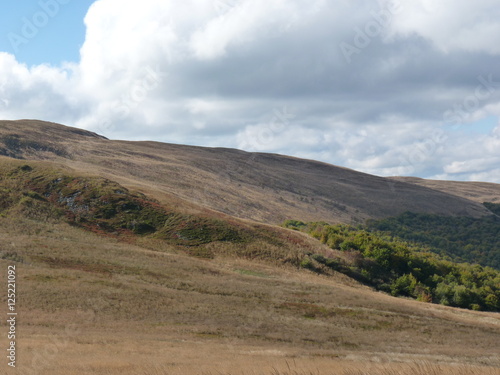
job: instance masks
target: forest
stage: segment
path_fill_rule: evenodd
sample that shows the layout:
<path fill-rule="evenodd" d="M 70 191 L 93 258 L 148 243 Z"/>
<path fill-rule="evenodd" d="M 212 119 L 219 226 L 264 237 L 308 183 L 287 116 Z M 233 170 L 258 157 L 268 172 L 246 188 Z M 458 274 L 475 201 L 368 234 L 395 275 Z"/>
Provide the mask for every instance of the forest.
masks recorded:
<path fill-rule="evenodd" d="M 490 266 L 500 271 L 500 216 L 500 204 L 483 203 L 493 214 L 482 218 L 460 217 L 449 217 L 426 214 L 420 214 L 408 212 L 396 217 L 375 221 L 370 221 L 366 224 L 368 229 L 374 231 L 381 231 L 419 245 L 427 247 L 444 258 L 458 262 L 478 263 L 483 266 Z"/>
<path fill-rule="evenodd" d="M 346 256 L 342 258 L 329 258 L 319 254 L 311 254 L 302 262 L 301 266 L 317 272 L 323 267 L 327 267 L 350 276 L 368 285 L 396 296 L 406 296 L 425 302 L 434 303 L 476 310 L 500 311 L 500 272 L 490 267 L 484 267 L 478 264 L 458 263 L 444 258 L 426 248 L 386 233 L 342 224 L 332 225 L 322 222 L 305 223 L 294 220 L 288 220 L 282 225 L 287 228 L 302 231 L 316 238 L 333 249 L 339 250 Z"/>

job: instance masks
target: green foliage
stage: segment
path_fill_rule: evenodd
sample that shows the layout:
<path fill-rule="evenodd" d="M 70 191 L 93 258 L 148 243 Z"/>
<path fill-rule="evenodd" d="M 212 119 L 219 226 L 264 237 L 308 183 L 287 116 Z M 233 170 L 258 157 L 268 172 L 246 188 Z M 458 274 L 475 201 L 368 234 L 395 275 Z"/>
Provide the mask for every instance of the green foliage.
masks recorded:
<path fill-rule="evenodd" d="M 31 166 L 26 164 L 0 172 L 0 212 L 14 211 L 35 220 L 63 220 L 71 224 L 103 235 L 114 236 L 149 236 L 182 246 L 196 246 L 218 241 L 242 243 L 248 240 L 249 236 L 243 229 L 224 221 L 213 218 L 178 213 L 137 192 L 132 192 L 115 182 L 101 178 L 72 176 L 53 169 Z M 209 256 L 197 253 L 196 256 Z"/>
<path fill-rule="evenodd" d="M 415 292 L 416 287 L 418 283 L 417 279 L 411 274 L 404 274 L 392 282 L 391 287 L 391 291 L 394 296 L 400 296 L 398 295 L 409 296 L 413 296 Z"/>
<path fill-rule="evenodd" d="M 500 204 L 497 203 L 485 202 L 482 204 L 493 213 L 500 216 Z"/>
<path fill-rule="evenodd" d="M 317 238 L 334 249 L 343 251 L 347 260 L 331 259 L 319 254 L 311 255 L 303 260 L 302 267 L 314 270 L 318 270 L 315 264 L 320 264 L 348 275 L 358 280 L 395 296 L 403 296 L 415 298 L 421 301 L 439 303 L 452 306 L 478 310 L 500 311 L 500 272 L 492 268 L 468 264 L 460 264 L 445 260 L 424 248 L 404 241 L 381 232 L 373 232 L 345 225 L 329 225 L 325 223 L 309 223 L 302 227 L 303 231 Z"/>
<path fill-rule="evenodd" d="M 368 229 L 385 232 L 390 235 L 427 247 L 433 252 L 454 261 L 459 262 L 477 263 L 483 266 L 488 266 L 500 270 L 500 217 L 493 215 L 481 218 L 459 217 L 448 217 L 426 214 L 419 214 L 407 212 L 399 216 L 382 220 L 368 222 Z M 485 204 L 487 208 L 496 213 L 500 211 L 500 205 L 491 203 Z"/>
<path fill-rule="evenodd" d="M 290 229 L 299 230 L 305 227 L 306 225 L 304 222 L 295 220 L 286 220 L 283 224 L 283 226 Z"/>
<path fill-rule="evenodd" d="M 316 269 L 312 260 L 308 257 L 304 257 L 300 264 L 300 267 L 303 268 L 315 271 Z"/>

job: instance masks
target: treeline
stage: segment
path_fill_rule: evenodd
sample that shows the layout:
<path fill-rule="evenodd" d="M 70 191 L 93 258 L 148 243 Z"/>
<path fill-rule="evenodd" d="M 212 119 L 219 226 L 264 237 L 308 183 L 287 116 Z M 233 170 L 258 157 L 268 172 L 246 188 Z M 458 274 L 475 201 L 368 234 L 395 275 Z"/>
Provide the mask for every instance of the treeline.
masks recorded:
<path fill-rule="evenodd" d="M 377 233 L 345 225 L 330 225 L 326 223 L 304 223 L 299 221 L 289 220 L 284 223 L 285 227 L 306 232 L 331 248 L 341 250 L 344 254 L 344 258 L 328 258 L 319 254 L 310 254 L 302 263 L 302 267 L 316 270 L 327 267 L 346 274 L 378 289 L 390 293 L 395 296 L 407 296 L 423 301 L 476 310 L 500 311 L 500 272 L 492 268 L 468 264 L 460 264 L 445 260 L 421 247 L 417 247 L 407 242 L 382 233 Z"/>
<path fill-rule="evenodd" d="M 477 263 L 483 266 L 489 266 L 500 270 L 500 217 L 493 215 L 481 218 L 461 217 L 448 217 L 426 214 L 420 214 L 407 212 L 397 217 L 368 222 L 367 227 L 371 230 L 382 231 L 392 235 L 430 248 L 433 252 L 457 262 Z M 499 212 L 500 205 L 491 203 L 484 205 L 493 212 Z"/>

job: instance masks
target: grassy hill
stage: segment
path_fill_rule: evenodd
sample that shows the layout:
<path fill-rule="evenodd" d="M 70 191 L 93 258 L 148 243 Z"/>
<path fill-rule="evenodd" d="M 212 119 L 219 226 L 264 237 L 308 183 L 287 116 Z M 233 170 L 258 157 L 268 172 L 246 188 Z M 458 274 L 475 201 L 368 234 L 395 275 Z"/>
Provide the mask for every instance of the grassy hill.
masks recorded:
<path fill-rule="evenodd" d="M 318 221 L 359 223 L 371 218 L 382 218 L 396 216 L 407 211 L 445 215 L 478 217 L 490 214 L 480 203 L 417 185 L 374 176 L 319 162 L 278 155 L 246 152 L 230 149 L 197 147 L 151 142 L 137 142 L 113 141 L 89 132 L 56 124 L 33 121 L 0 121 L 0 154 L 18 158 L 56 161 L 82 172 L 87 172 L 117 181 L 127 187 L 134 187 L 159 199 L 176 200 L 183 204 L 187 202 L 213 209 L 234 216 L 272 224 L 281 224 L 283 220 L 292 218 L 304 221 Z"/>
<path fill-rule="evenodd" d="M 496 344 L 500 338 L 500 319 L 498 314 L 461 310 L 403 299 L 376 292 L 333 270 L 319 274 L 297 266 L 295 260 L 305 261 L 303 255 L 313 253 L 339 259 L 343 255 L 298 232 L 239 221 L 224 220 L 230 228 L 250 235 L 251 239 L 234 239 L 180 243 L 176 237 L 165 237 L 163 231 L 134 233 L 133 228 L 121 228 L 120 215 L 146 215 L 139 210 L 127 212 L 140 199 L 144 210 L 171 210 L 108 180 L 82 178 L 70 170 L 55 168 L 45 163 L 2 159 L 2 211 L 0 215 L 1 267 L 16 266 L 18 290 L 18 373 L 47 375 L 100 374 L 188 374 L 330 374 L 332 370 L 349 374 L 497 374 L 500 364 Z M 105 194 L 108 187 L 130 201 L 116 200 L 116 215 L 109 218 L 87 217 L 87 210 L 100 210 L 99 200 L 107 196 L 93 193 L 96 186 Z M 54 184 L 49 191 L 40 188 L 61 178 L 72 179 L 68 192 Z M 68 200 L 75 192 L 89 198 L 78 203 Z M 213 214 L 206 212 L 206 220 L 215 220 Z M 5 332 L 7 323 L 0 323 Z"/>
<path fill-rule="evenodd" d="M 65 223 L 107 237 L 130 243 L 140 242 L 144 246 L 153 249 L 157 246 L 174 245 L 193 255 L 209 259 L 215 256 L 213 244 L 218 243 L 218 253 L 228 252 L 238 256 L 254 258 L 266 258 L 275 262 L 289 262 L 296 266 L 300 264 L 302 253 L 313 245 L 305 237 L 271 226 L 239 220 L 214 211 L 202 210 L 195 212 L 180 208 L 165 205 L 139 192 L 132 191 L 113 181 L 99 177 L 83 176 L 68 168 L 45 162 L 33 162 L 14 160 L 0 157 L 0 215 L 7 217 L 22 217 L 43 222 Z"/>
<path fill-rule="evenodd" d="M 49 123 L 25 120 L 0 122 L 0 216 L 0 267 L 6 270 L 8 266 L 16 266 L 18 323 L 18 369 L 7 373 L 49 375 L 102 374 L 178 375 L 259 374 L 273 375 L 346 374 L 458 374 L 499 374 L 500 362 L 496 343 L 500 340 L 500 318 L 497 313 L 465 310 L 394 297 L 366 286 L 331 267 L 305 267 L 313 254 L 354 269 L 359 259 L 302 233 L 271 225 L 288 217 L 354 222 L 397 215 L 407 209 L 444 215 L 481 217 L 493 214 L 481 204 L 431 189 L 372 176 L 318 162 L 274 155 L 147 142 L 112 141 L 93 133 Z M 7 322 L 3 318 L 0 328 L 7 333 Z"/>

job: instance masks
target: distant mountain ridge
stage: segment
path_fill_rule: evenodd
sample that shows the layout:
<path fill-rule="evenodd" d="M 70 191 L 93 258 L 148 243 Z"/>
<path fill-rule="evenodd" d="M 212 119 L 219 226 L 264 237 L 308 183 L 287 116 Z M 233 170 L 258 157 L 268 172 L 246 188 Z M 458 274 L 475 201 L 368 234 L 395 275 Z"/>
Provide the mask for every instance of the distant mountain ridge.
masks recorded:
<path fill-rule="evenodd" d="M 368 219 L 396 216 L 407 211 L 453 216 L 479 217 L 491 214 L 479 201 L 456 195 L 454 191 L 447 192 L 445 188 L 433 189 L 411 180 L 383 178 L 320 162 L 279 155 L 262 153 L 251 153 L 233 149 L 201 147 L 152 142 L 115 141 L 85 130 L 34 120 L 0 121 L 0 155 L 21 159 L 46 160 L 67 166 L 78 171 L 115 180 L 125 186 L 139 189 L 153 195 L 158 199 L 175 202 L 180 205 L 205 207 L 237 217 L 272 224 L 278 224 L 289 218 L 306 221 L 318 221 L 360 223 Z M 491 184 L 490 196 L 494 197 L 499 185 Z"/>

